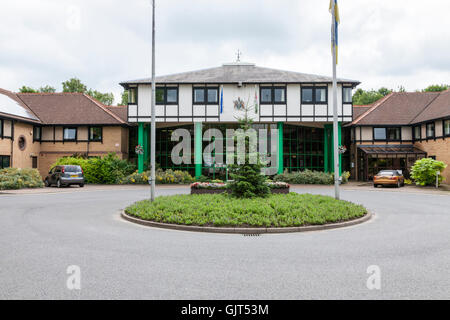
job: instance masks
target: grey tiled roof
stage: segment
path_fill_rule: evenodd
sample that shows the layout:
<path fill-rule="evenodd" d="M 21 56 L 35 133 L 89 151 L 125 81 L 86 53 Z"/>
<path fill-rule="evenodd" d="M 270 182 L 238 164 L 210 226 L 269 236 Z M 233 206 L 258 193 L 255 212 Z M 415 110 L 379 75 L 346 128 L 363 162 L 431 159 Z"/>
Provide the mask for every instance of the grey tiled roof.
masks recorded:
<path fill-rule="evenodd" d="M 316 75 L 259 67 L 253 64 L 243 63 L 232 63 L 225 64 L 220 67 L 206 69 L 195 71 L 156 77 L 156 82 L 169 84 L 182 83 L 206 83 L 210 84 L 231 83 L 320 83 L 332 83 L 332 77 Z M 140 79 L 122 82 L 121 85 L 134 84 L 151 83 L 151 78 Z M 346 79 L 338 79 L 338 82 L 344 83 L 350 83 L 356 85 L 360 83 L 359 81 Z"/>

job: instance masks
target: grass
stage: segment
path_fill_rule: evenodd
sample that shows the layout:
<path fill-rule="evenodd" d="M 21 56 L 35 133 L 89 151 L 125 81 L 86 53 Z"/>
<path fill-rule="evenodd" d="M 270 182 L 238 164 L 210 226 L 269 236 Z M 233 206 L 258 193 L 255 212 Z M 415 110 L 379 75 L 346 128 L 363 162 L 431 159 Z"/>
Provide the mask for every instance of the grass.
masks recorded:
<path fill-rule="evenodd" d="M 158 197 L 153 204 L 148 200 L 137 202 L 124 210 L 128 214 L 146 220 L 173 224 L 222 227 L 283 227 L 327 224 L 351 220 L 365 215 L 367 211 L 363 206 L 326 196 L 290 193 L 286 195 L 273 194 L 265 198 L 237 199 L 225 194 L 184 195 L 166 196 Z"/>

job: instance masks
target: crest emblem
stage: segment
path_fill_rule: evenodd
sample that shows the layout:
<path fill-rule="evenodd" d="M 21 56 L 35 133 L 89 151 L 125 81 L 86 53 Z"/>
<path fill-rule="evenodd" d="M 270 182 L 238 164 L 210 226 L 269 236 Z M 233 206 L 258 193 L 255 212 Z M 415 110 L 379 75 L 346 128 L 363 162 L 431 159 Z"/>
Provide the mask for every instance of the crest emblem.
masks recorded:
<path fill-rule="evenodd" d="M 234 107 L 235 109 L 241 111 L 239 110 L 244 110 L 245 106 L 245 105 L 244 101 L 239 98 L 237 100 L 233 101 L 234 105 Z"/>

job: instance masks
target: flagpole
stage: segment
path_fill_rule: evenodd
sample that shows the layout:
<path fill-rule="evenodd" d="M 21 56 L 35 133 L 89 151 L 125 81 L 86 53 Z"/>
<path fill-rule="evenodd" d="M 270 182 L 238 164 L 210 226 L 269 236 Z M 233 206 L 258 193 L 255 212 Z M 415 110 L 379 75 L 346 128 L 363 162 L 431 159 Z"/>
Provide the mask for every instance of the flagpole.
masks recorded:
<path fill-rule="evenodd" d="M 334 175 L 335 195 L 335 199 L 340 200 L 339 179 L 339 154 L 338 149 L 339 145 L 338 128 L 338 119 L 337 96 L 337 90 L 336 67 L 337 63 L 336 58 L 336 36 L 335 32 L 336 30 L 335 1 L 333 0 L 332 3 L 332 7 L 331 11 L 332 15 L 332 49 L 333 64 L 332 62 L 333 70 L 333 81 L 332 85 L 333 103 L 333 136 L 334 144 L 333 142 L 334 165 Z"/>
<path fill-rule="evenodd" d="M 151 156 L 151 201 L 153 202 L 155 199 L 155 182 L 156 178 L 155 173 L 155 155 L 156 133 L 155 110 L 156 91 L 155 76 L 155 0 L 152 0 L 152 83 L 151 88 L 152 88 L 151 111 L 151 144 L 150 148 L 151 148 L 150 152 Z"/>

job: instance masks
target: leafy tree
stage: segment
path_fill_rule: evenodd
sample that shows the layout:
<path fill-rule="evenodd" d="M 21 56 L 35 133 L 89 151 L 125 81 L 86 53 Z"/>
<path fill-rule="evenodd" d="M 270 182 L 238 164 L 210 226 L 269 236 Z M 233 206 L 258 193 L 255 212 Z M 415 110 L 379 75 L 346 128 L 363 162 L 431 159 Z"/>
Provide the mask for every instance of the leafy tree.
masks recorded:
<path fill-rule="evenodd" d="M 54 87 L 47 85 L 43 87 L 40 87 L 39 92 L 44 93 L 55 93 L 56 91 L 56 89 Z"/>
<path fill-rule="evenodd" d="M 121 98 L 121 102 L 120 105 L 127 105 L 128 103 L 128 92 L 126 89 L 122 94 Z"/>
<path fill-rule="evenodd" d="M 360 88 L 359 89 L 358 88 L 353 96 L 353 104 L 358 105 L 366 105 L 371 104 L 377 101 L 382 98 L 390 92 L 388 89 L 382 88 L 380 90 L 376 91 L 372 89 L 373 90 L 366 91 Z"/>
<path fill-rule="evenodd" d="M 39 92 L 35 89 L 31 87 L 25 86 L 26 85 L 22 86 L 19 90 L 20 93 L 36 93 Z"/>
<path fill-rule="evenodd" d="M 87 88 L 79 79 L 75 78 L 71 78 L 71 79 L 64 82 L 62 82 L 63 90 L 63 92 L 72 92 L 85 93 L 87 90 Z"/>
<path fill-rule="evenodd" d="M 436 85 L 431 85 L 421 91 L 426 92 L 441 92 L 446 90 L 450 88 L 450 86 L 448 85 L 440 84 L 442 85 L 434 84 Z"/>
<path fill-rule="evenodd" d="M 112 105 L 114 101 L 114 95 L 111 93 L 102 93 L 96 90 L 89 89 L 86 93 L 87 94 L 97 100 L 106 105 Z"/>
<path fill-rule="evenodd" d="M 448 166 L 444 162 L 438 161 L 431 158 L 422 158 L 424 159 L 417 160 L 411 169 L 411 176 L 415 181 L 417 185 L 425 186 L 426 185 L 434 185 L 436 182 L 436 172 L 438 171 L 441 173 Z M 439 184 L 443 179 L 442 174 L 440 174 L 438 180 Z"/>

